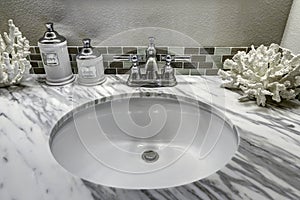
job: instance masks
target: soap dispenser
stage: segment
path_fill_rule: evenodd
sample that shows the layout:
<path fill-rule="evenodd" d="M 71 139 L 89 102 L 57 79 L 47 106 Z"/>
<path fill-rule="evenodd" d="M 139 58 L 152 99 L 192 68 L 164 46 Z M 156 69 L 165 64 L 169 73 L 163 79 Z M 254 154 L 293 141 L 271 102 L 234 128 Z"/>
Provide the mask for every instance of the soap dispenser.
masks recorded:
<path fill-rule="evenodd" d="M 103 57 L 96 49 L 91 46 L 91 39 L 84 39 L 82 40 L 83 44 L 83 47 L 79 54 L 76 57 L 77 64 L 78 68 L 78 83 L 82 85 L 95 85 L 102 84 L 106 79 L 105 80 L 103 61 Z"/>
<path fill-rule="evenodd" d="M 38 44 L 43 63 L 44 68 L 46 73 L 46 83 L 49 85 L 55 85 L 53 86 L 64 85 L 70 83 L 74 81 L 75 77 L 72 72 L 69 57 L 67 46 L 67 42 L 66 38 L 56 32 L 53 27 L 53 23 L 45 23 L 47 29 L 43 37 L 39 39 Z"/>

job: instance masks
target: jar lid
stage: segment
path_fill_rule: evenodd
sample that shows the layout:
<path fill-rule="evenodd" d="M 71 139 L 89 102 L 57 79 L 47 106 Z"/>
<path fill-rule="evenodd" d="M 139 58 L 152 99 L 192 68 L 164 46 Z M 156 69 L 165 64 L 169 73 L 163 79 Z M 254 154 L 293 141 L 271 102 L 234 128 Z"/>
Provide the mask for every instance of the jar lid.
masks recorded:
<path fill-rule="evenodd" d="M 49 22 L 45 24 L 45 25 L 47 29 L 47 31 L 45 32 L 43 37 L 39 39 L 39 43 L 44 44 L 54 44 L 61 43 L 67 40 L 66 39 L 64 36 L 60 35 L 55 31 L 53 27 L 53 23 Z"/>
<path fill-rule="evenodd" d="M 91 39 L 87 38 L 82 40 L 83 44 L 83 47 L 80 52 L 77 56 L 77 59 L 81 60 L 86 59 L 94 59 L 101 56 L 101 55 L 96 49 L 91 46 Z"/>

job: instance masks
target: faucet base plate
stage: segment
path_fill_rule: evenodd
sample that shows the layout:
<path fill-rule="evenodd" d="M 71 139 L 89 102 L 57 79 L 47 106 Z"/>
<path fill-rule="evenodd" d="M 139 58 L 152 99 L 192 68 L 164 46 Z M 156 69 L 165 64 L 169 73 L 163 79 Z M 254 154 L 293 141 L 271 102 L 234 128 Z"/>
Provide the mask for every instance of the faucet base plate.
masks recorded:
<path fill-rule="evenodd" d="M 153 80 L 144 79 L 142 80 L 129 80 L 127 81 L 127 85 L 131 87 L 172 87 L 176 85 L 177 85 L 177 83 L 176 79 L 168 80 L 163 80 L 159 79 Z"/>

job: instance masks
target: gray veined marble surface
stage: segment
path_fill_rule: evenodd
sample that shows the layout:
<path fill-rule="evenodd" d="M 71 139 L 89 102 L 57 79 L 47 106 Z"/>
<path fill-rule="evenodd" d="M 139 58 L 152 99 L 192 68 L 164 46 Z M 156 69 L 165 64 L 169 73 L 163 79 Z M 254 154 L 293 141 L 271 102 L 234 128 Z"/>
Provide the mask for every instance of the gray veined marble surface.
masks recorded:
<path fill-rule="evenodd" d="M 221 82 L 218 77 L 178 76 L 178 86 L 171 88 L 130 88 L 125 85 L 126 76 L 108 76 L 107 82 L 102 85 L 91 87 L 87 87 L 75 85 L 69 85 L 62 87 L 50 87 L 38 82 L 29 82 L 20 87 L 0 88 L 0 200 L 71 200 L 146 199 L 173 200 L 180 199 L 272 199 L 300 199 L 300 103 L 296 101 L 279 105 L 269 105 L 265 108 L 256 106 L 255 102 L 240 103 L 236 100 L 239 94 L 220 88 Z M 188 96 L 213 105 L 221 110 L 240 130 L 241 141 L 238 151 L 231 161 L 221 170 L 205 179 L 186 185 L 178 187 L 158 190 L 126 190 L 106 187 L 87 182 L 73 176 L 63 169 L 52 157 L 48 143 L 51 127 L 65 114 L 81 104 L 98 98 L 130 92 L 147 91 L 166 92 Z"/>

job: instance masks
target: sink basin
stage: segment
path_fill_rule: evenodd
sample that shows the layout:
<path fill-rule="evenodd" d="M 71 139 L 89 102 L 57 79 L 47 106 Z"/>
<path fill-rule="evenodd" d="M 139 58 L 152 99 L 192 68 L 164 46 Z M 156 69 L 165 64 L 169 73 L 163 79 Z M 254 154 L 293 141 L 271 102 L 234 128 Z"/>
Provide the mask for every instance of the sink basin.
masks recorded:
<path fill-rule="evenodd" d="M 50 148 L 54 157 L 59 164 L 73 175 L 94 183 L 112 187 L 131 189 L 151 189 L 177 186 L 193 182 L 206 177 L 221 169 L 231 160 L 238 148 L 239 136 L 235 126 L 218 110 L 208 104 L 189 98 L 172 94 L 143 92 L 107 97 L 81 105 L 61 118 L 51 131 L 50 142 Z"/>

